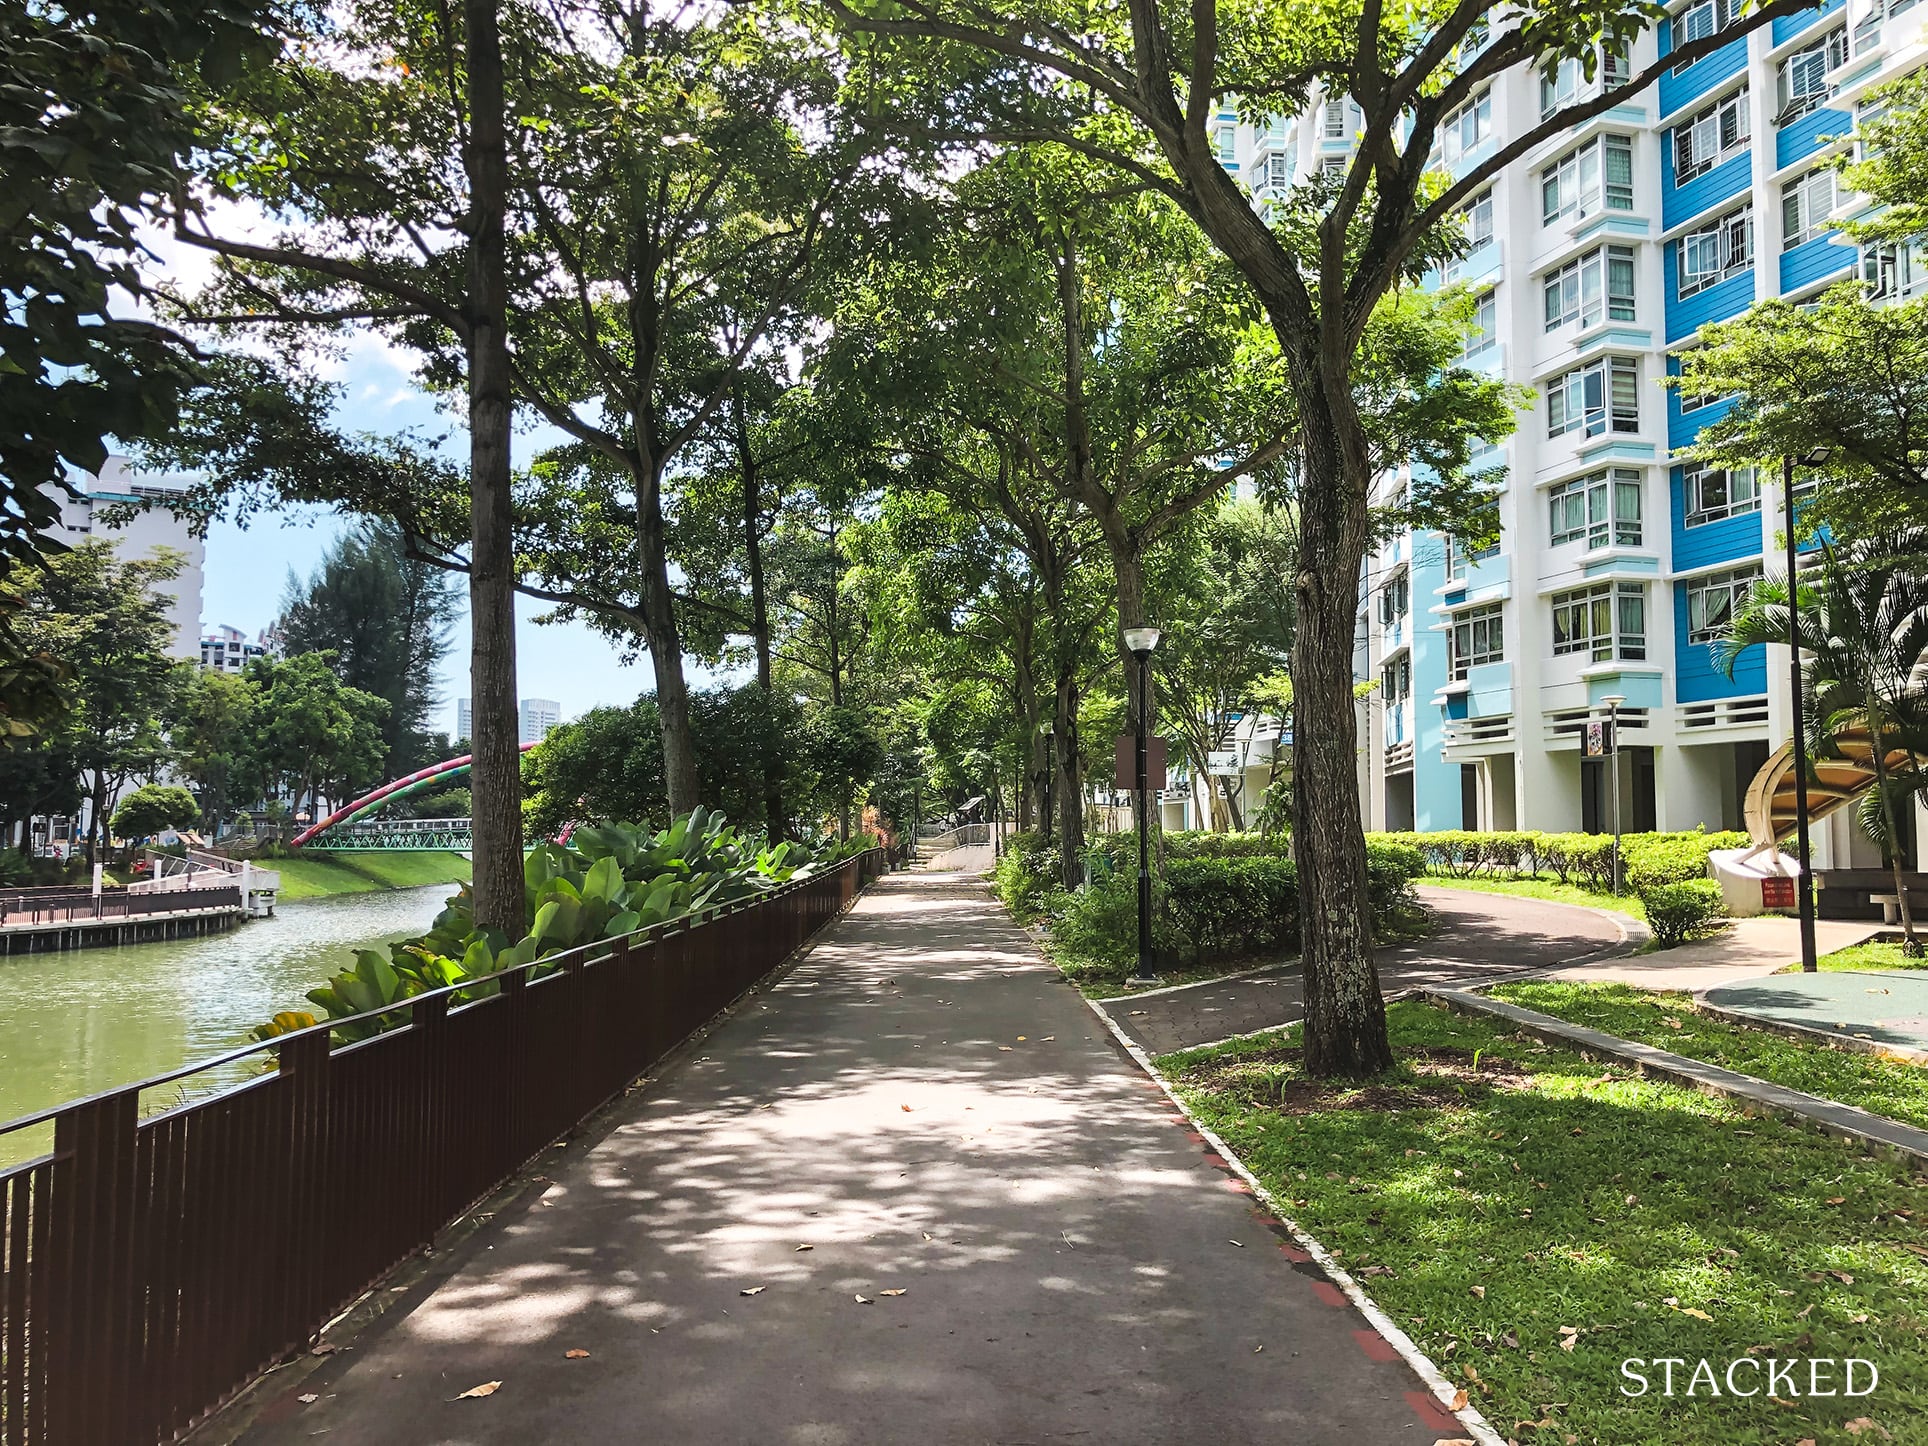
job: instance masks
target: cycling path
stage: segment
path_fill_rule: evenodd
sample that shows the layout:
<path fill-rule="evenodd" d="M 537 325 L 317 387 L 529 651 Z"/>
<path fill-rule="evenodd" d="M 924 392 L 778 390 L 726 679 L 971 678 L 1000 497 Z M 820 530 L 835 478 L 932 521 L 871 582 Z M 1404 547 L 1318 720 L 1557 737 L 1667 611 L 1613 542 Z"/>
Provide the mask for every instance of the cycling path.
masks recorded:
<path fill-rule="evenodd" d="M 1253 1199 L 975 880 L 909 873 L 881 880 L 790 975 L 743 1005 L 659 1079 L 634 1092 L 600 1139 L 560 1152 L 543 1182 L 454 1247 L 382 1318 L 281 1393 L 244 1439 L 254 1442 L 483 1443 L 661 1441 L 695 1443 L 1274 1443 L 1420 1446 L 1468 1435 L 1344 1296 L 1254 1208 Z M 491 1381 L 487 1396 L 454 1399 Z"/>

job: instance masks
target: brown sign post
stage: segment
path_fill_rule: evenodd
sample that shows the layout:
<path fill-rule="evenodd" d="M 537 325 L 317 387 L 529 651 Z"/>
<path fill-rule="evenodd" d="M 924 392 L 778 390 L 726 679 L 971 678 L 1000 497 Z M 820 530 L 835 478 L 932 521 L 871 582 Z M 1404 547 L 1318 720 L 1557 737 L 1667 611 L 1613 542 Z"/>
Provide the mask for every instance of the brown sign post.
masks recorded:
<path fill-rule="evenodd" d="M 1133 793 L 1137 789 L 1136 764 L 1136 744 L 1134 735 L 1119 735 L 1115 747 L 1115 789 Z M 1147 741 L 1147 788 L 1155 791 L 1167 787 L 1167 742 L 1162 737 L 1152 736 Z"/>

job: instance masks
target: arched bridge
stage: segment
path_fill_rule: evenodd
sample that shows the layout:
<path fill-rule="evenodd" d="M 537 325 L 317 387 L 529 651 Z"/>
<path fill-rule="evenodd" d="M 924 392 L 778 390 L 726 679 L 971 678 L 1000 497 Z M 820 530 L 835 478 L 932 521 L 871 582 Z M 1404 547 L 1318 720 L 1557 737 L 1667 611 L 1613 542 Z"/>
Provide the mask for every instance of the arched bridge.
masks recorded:
<path fill-rule="evenodd" d="M 381 819 L 377 816 L 387 807 L 409 797 L 445 787 L 470 772 L 473 755 L 464 755 L 429 766 L 390 782 L 346 804 L 293 838 L 291 845 L 321 850 L 372 849 L 422 850 L 468 850 L 472 845 L 472 819 Z M 529 743 L 519 746 L 524 754 L 536 745 Z"/>

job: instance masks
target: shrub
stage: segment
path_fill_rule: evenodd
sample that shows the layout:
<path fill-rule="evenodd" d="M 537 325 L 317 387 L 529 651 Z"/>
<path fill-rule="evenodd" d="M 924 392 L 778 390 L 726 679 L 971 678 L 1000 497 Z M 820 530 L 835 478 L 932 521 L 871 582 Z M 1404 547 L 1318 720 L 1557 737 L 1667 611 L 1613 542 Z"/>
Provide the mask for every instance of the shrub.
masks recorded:
<path fill-rule="evenodd" d="M 1298 902 L 1296 868 L 1290 860 L 1274 857 L 1172 859 L 1167 865 L 1166 908 L 1174 929 L 1188 942 L 1194 962 L 1216 956 L 1233 956 L 1265 949 L 1295 947 L 1298 939 Z"/>
<path fill-rule="evenodd" d="M 994 887 L 1001 901 L 1022 921 L 1030 922 L 1045 912 L 1049 895 L 1059 885 L 1056 877 L 1057 857 L 1055 845 L 1046 842 L 1037 830 L 1011 834 L 994 872 Z"/>
<path fill-rule="evenodd" d="M 1723 896 L 1719 885 L 1711 879 L 1694 879 L 1683 882 L 1663 884 L 1639 891 L 1658 948 L 1671 948 L 1714 931 L 1724 921 L 1725 911 Z"/>
<path fill-rule="evenodd" d="M 1076 892 L 1054 891 L 1044 900 L 1050 920 L 1050 931 L 1060 966 L 1072 977 L 1125 978 L 1137 963 L 1137 898 L 1135 874 L 1113 873 Z M 1154 922 L 1158 917 L 1158 898 L 1154 895 Z"/>

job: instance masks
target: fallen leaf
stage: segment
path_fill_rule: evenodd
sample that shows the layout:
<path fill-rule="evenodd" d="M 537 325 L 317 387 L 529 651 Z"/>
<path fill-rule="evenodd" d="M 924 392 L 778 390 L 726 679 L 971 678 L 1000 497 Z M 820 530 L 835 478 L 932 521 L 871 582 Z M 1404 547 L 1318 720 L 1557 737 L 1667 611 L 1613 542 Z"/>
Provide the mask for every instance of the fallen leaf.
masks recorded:
<path fill-rule="evenodd" d="M 1244 1248 L 1243 1242 L 1232 1238 L 1229 1243 L 1240 1248 Z"/>
<path fill-rule="evenodd" d="M 1825 1273 L 1843 1284 L 1850 1285 L 1855 1283 L 1854 1278 L 1851 1274 L 1838 1270 L 1830 1270 Z"/>
<path fill-rule="evenodd" d="M 1813 1304 L 1812 1303 L 1803 1307 L 1800 1311 L 1796 1312 L 1796 1319 L 1805 1319 L 1813 1308 Z"/>
<path fill-rule="evenodd" d="M 1264 1347 L 1262 1343 L 1261 1345 L 1255 1347 L 1254 1353 L 1262 1353 Z"/>
<path fill-rule="evenodd" d="M 754 1296 L 763 1292 L 768 1287 L 760 1285 L 759 1286 L 744 1288 L 740 1290 L 739 1295 L 748 1297 Z"/>
<path fill-rule="evenodd" d="M 334 1354 L 342 1348 L 332 1343 L 320 1343 L 311 1348 L 309 1355 L 321 1357 Z"/>
<path fill-rule="evenodd" d="M 853 1298 L 856 1303 L 863 1304 L 868 1304 L 872 1303 L 871 1298 L 859 1294 L 855 1294 Z"/>
<path fill-rule="evenodd" d="M 1503 1345 L 1510 1349 L 1517 1349 L 1519 1346 L 1519 1342 L 1516 1336 L 1510 1332 L 1503 1335 L 1501 1339 Z"/>
<path fill-rule="evenodd" d="M 1864 1416 L 1844 1423 L 1844 1427 L 1851 1435 L 1858 1435 L 1871 1430 L 1884 1440 L 1892 1441 L 1893 1437 L 1889 1432 L 1871 1419 Z"/>
<path fill-rule="evenodd" d="M 1679 1313 L 1705 1321 L 1712 1321 L 1712 1316 L 1698 1308 L 1687 1307 L 1680 1309 Z"/>
<path fill-rule="evenodd" d="M 1561 1350 L 1571 1353 L 1575 1350 L 1577 1343 L 1577 1337 L 1569 1336 L 1561 1339 L 1559 1343 Z"/>
<path fill-rule="evenodd" d="M 1474 1285 L 1470 1287 L 1470 1292 L 1477 1298 L 1484 1299 L 1486 1292 L 1486 1288 L 1481 1285 Z"/>
<path fill-rule="evenodd" d="M 907 1288 L 895 1288 L 880 1291 L 880 1295 L 886 1297 L 899 1297 L 907 1294 Z"/>
<path fill-rule="evenodd" d="M 1054 1042 L 1056 1037 L 1054 1036 L 1044 1036 L 1040 1042 Z"/>
<path fill-rule="evenodd" d="M 1013 1046 L 999 1046 L 998 1049 L 1001 1052 L 1013 1052 Z"/>
<path fill-rule="evenodd" d="M 1803 1438 L 1796 1442 L 1794 1446 L 1818 1446 L 1814 1438 Z"/>
<path fill-rule="evenodd" d="M 1475 1442 L 1467 1438 L 1438 1438 L 1432 1446 L 1476 1446 Z"/>
<path fill-rule="evenodd" d="M 306 1393 L 297 1397 L 298 1401 L 304 1404 L 314 1404 L 319 1398 L 318 1394 L 311 1393 Z"/>
<path fill-rule="evenodd" d="M 566 1359 L 579 1359 L 588 1358 L 591 1354 L 588 1350 L 579 1348 L 572 1348 L 564 1352 Z"/>
<path fill-rule="evenodd" d="M 912 1109 L 909 1105 L 905 1104 L 900 1106 L 900 1109 L 904 1112 L 911 1112 Z"/>
<path fill-rule="evenodd" d="M 1838 1196 L 1826 1198 L 1825 1203 L 1829 1205 L 1838 1205 L 1846 1203 L 1846 1197 Z"/>
<path fill-rule="evenodd" d="M 798 1253 L 810 1251 L 814 1249 L 814 1244 L 805 1243 L 795 1247 L 794 1253 Z M 929 1239 L 928 1235 L 926 1235 L 925 1239 Z"/>
<path fill-rule="evenodd" d="M 1018 1042 L 1026 1042 L 1026 1036 L 1017 1036 L 1016 1038 Z"/>
<path fill-rule="evenodd" d="M 459 1394 L 454 1400 L 489 1397 L 498 1391 L 503 1383 L 498 1380 L 482 1383 Z"/>
<path fill-rule="evenodd" d="M 1465 1408 L 1469 1400 L 1469 1393 L 1465 1387 L 1460 1387 L 1455 1393 L 1451 1400 L 1450 1409 L 1456 1412 Z"/>

